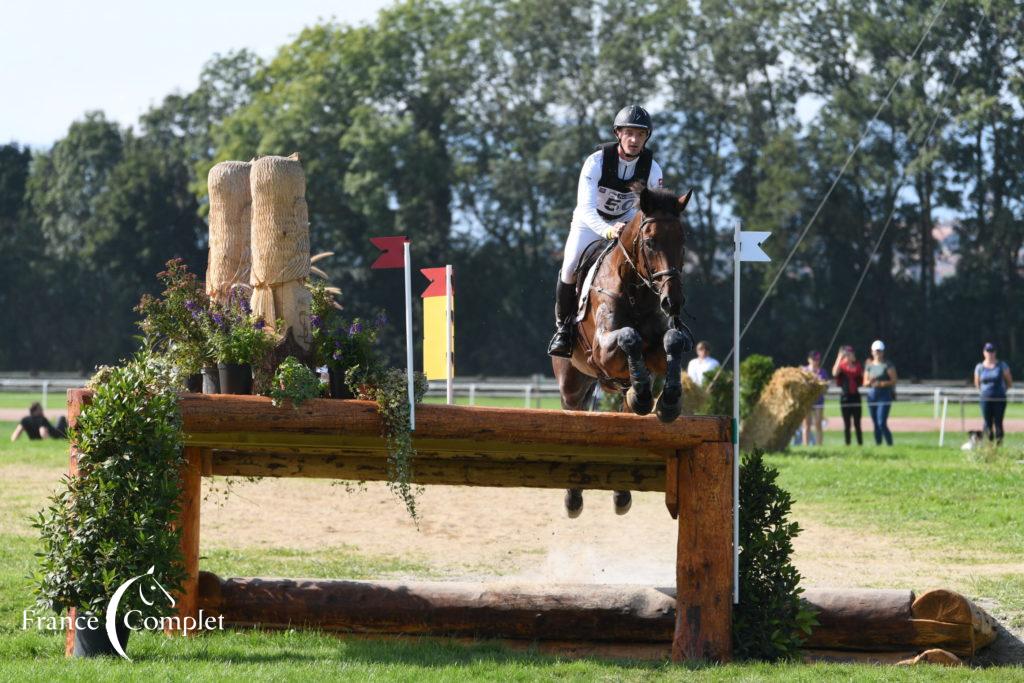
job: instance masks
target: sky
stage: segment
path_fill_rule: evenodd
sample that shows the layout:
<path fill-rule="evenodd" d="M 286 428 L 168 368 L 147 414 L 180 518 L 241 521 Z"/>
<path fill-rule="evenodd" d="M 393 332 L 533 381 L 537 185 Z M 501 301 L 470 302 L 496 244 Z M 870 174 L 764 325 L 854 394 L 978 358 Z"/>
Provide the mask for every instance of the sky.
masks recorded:
<path fill-rule="evenodd" d="M 335 19 L 343 23 L 360 24 L 372 21 L 380 9 L 393 3 L 389 0 L 287 0 L 174 0 L 159 2 L 144 0 L 0 0 L 0 143 L 17 142 L 44 149 L 65 134 L 70 124 L 89 110 L 103 110 L 109 118 L 125 125 L 134 124 L 142 113 L 174 91 L 188 92 L 197 85 L 201 66 L 215 54 L 248 47 L 266 59 L 306 27 L 322 19 Z"/>

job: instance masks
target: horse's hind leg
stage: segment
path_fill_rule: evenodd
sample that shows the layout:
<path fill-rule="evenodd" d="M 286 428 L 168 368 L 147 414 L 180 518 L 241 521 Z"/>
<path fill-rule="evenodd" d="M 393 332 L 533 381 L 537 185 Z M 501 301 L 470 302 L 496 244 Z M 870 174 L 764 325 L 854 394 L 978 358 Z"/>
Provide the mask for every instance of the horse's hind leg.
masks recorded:
<path fill-rule="evenodd" d="M 663 340 L 666 357 L 666 371 L 664 387 L 657 402 L 656 413 L 659 419 L 665 423 L 673 422 L 680 414 L 682 407 L 682 387 L 681 382 L 682 356 L 686 349 L 686 338 L 683 333 L 675 329 L 669 329 L 665 334 Z"/>
<path fill-rule="evenodd" d="M 596 386 L 596 380 L 576 370 L 569 359 L 554 357 L 552 361 L 554 373 L 559 383 L 562 410 L 589 410 Z M 564 504 L 568 518 L 578 518 L 582 511 L 583 504 L 582 489 L 571 489 L 565 490 Z"/>

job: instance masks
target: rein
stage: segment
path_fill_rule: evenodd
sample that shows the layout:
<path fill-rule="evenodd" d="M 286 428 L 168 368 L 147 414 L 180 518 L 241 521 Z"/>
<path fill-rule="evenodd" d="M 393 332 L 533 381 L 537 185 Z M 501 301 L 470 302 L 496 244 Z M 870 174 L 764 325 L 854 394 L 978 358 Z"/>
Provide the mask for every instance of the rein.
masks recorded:
<path fill-rule="evenodd" d="M 657 284 L 661 278 L 669 279 L 682 277 L 680 271 L 675 268 L 671 268 L 653 273 L 649 276 L 645 276 L 643 272 L 633 260 L 623 243 L 620 235 L 616 239 L 626 261 L 643 284 L 655 294 L 660 294 Z M 647 225 L 656 221 L 655 217 L 645 217 L 641 222 L 636 231 L 632 246 L 634 252 L 638 254 L 637 261 L 641 260 L 642 251 L 638 251 L 638 244 L 643 228 Z M 649 266 L 644 268 L 649 272 Z"/>

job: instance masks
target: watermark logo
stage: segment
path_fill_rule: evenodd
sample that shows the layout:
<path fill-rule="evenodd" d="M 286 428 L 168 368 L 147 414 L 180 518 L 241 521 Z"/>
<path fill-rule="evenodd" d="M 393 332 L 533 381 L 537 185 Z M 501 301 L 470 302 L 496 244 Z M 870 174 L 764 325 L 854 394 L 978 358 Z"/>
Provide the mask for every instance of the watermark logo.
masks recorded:
<path fill-rule="evenodd" d="M 151 566 L 147 572 L 126 581 L 115 590 L 107 609 L 105 626 L 108 637 L 114 648 L 121 657 L 131 661 L 124 650 L 117 633 L 116 623 L 118 607 L 125 592 L 135 583 L 141 579 L 148 579 L 147 581 L 139 584 L 138 588 L 140 601 L 147 606 L 152 606 L 156 601 L 147 598 L 147 586 L 150 593 L 154 593 L 157 588 L 167 600 L 169 607 L 173 608 L 177 604 L 172 596 L 159 582 L 154 575 L 155 566 Z M 142 616 L 140 610 L 132 610 L 125 614 L 124 623 L 130 630 L 129 617 L 134 613 Z"/>
<path fill-rule="evenodd" d="M 159 601 L 165 603 L 172 610 L 176 605 L 176 601 L 154 575 L 155 567 L 151 566 L 148 571 L 125 581 L 115 590 L 107 607 L 104 628 L 110 643 L 119 656 L 131 662 L 118 635 L 118 614 L 120 605 L 127 591 L 134 585 L 137 589 L 140 602 L 150 608 Z M 120 622 L 130 631 L 149 630 L 166 630 L 180 632 L 185 635 L 200 630 L 223 630 L 223 615 L 214 616 L 205 614 L 201 608 L 196 616 L 144 616 L 140 609 L 127 610 Z M 66 616 L 60 618 L 52 617 L 29 616 L 34 610 L 23 610 L 22 630 L 27 630 L 33 622 L 37 630 L 65 630 L 71 627 L 78 629 L 96 629 L 100 625 L 95 615 L 77 615 L 73 624 L 70 617 Z"/>

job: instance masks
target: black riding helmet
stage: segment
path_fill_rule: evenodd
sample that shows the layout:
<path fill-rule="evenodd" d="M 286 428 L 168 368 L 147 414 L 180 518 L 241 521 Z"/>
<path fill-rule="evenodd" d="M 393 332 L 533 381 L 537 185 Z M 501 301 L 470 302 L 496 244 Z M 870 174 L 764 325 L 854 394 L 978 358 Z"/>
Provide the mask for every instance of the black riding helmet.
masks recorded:
<path fill-rule="evenodd" d="M 624 127 L 644 129 L 648 131 L 648 136 L 647 140 L 648 142 L 653 134 L 653 125 L 652 120 L 648 112 L 644 108 L 637 105 L 630 105 L 621 109 L 615 117 L 613 125 L 613 132 Z"/>

